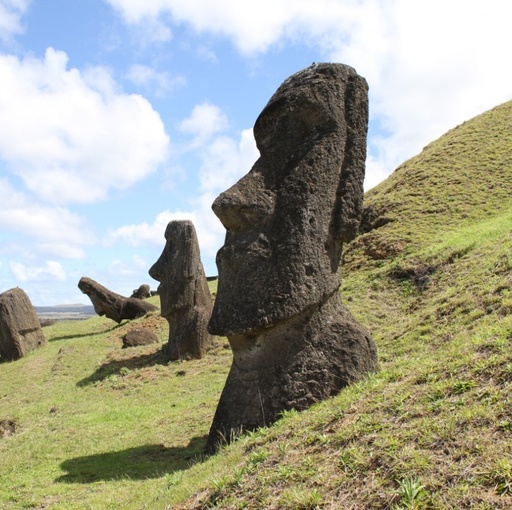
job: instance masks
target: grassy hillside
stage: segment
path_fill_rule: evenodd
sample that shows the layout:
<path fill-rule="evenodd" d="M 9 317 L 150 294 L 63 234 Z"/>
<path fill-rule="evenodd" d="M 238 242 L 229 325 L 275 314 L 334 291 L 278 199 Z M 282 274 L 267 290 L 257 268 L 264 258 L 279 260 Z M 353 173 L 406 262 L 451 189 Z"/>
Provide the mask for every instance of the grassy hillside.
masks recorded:
<path fill-rule="evenodd" d="M 60 323 L 45 329 L 50 346 L 19 361 L 0 365 L 0 508 L 77 509 L 207 509 L 341 509 L 512 509 L 512 105 L 510 101 L 452 130 L 396 170 L 386 181 L 367 193 L 363 232 L 346 250 L 341 292 L 343 300 L 371 331 L 379 348 L 380 372 L 303 413 L 289 412 L 275 426 L 247 435 L 209 459 L 200 454 L 230 362 L 226 341 L 220 338 L 204 360 L 165 364 L 156 345 L 121 351 L 121 336 L 130 328 L 146 325 L 157 330 L 164 341 L 167 334 L 166 324 L 157 315 L 117 325 L 107 319 L 96 318 L 78 323 Z"/>

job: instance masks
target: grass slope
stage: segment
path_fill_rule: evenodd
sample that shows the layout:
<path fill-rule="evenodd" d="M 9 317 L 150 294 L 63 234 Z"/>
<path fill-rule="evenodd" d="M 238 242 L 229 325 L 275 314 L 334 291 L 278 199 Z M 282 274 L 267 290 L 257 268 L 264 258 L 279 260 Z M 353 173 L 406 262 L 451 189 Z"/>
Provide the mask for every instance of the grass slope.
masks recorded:
<path fill-rule="evenodd" d="M 367 193 L 363 233 L 346 250 L 341 293 L 344 301 L 371 331 L 379 347 L 380 372 L 303 413 L 289 412 L 276 425 L 248 435 L 208 459 L 200 454 L 231 359 L 224 339 L 220 339 L 204 360 L 165 364 L 156 346 L 120 351 L 120 337 L 129 328 L 147 324 L 166 338 L 166 325 L 156 316 L 115 327 L 109 320 L 94 318 L 79 324 L 63 323 L 46 328 L 50 346 L 14 363 L 0 365 L 0 425 L 1 508 L 100 509 L 164 509 L 168 508 L 277 509 L 507 509 L 512 507 L 512 101 L 456 127 L 396 170 L 386 181 Z"/>
<path fill-rule="evenodd" d="M 82 321 L 59 322 L 44 329 L 49 345 L 16 362 L 0 364 L 0 508 L 4 510 L 25 508 L 80 509 L 154 508 L 153 501 L 166 494 L 168 484 L 193 463 L 201 459 L 214 408 L 226 377 L 231 354 L 220 339 L 205 360 L 188 363 L 166 363 L 161 353 L 161 344 L 121 350 L 123 336 L 128 330 L 144 327 L 155 331 L 164 342 L 168 332 L 167 322 L 155 313 L 148 317 L 116 324 L 109 319 L 97 317 Z"/>

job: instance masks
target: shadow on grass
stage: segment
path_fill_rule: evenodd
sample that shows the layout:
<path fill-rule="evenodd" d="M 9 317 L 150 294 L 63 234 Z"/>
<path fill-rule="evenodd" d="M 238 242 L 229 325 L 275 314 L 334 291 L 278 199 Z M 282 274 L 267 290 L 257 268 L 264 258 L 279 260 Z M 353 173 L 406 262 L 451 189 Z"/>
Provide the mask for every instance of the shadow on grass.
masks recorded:
<path fill-rule="evenodd" d="M 113 325 L 113 326 L 105 328 L 95 332 L 89 332 L 80 334 L 70 335 L 61 336 L 52 338 L 47 341 L 51 342 L 55 341 L 71 339 L 87 337 L 92 337 L 110 332 L 115 330 L 125 325 L 125 322 L 121 322 L 123 323 Z"/>
<path fill-rule="evenodd" d="M 161 349 L 153 353 L 140 355 L 118 360 L 111 360 L 103 364 L 91 375 L 77 382 L 77 386 L 80 387 L 86 386 L 106 379 L 111 376 L 121 374 L 123 368 L 129 370 L 157 365 L 167 365 L 168 361 L 164 351 Z"/>
<path fill-rule="evenodd" d="M 134 480 L 140 480 L 154 478 L 159 478 L 167 474 L 187 469 L 192 465 L 205 459 L 204 451 L 206 443 L 206 436 L 193 438 L 186 447 L 173 447 L 169 448 L 162 445 L 145 445 L 124 450 L 74 458 L 64 461 L 60 467 L 68 473 L 57 478 L 54 482 L 67 483 L 80 483 L 85 484 L 100 481 L 129 479 Z"/>

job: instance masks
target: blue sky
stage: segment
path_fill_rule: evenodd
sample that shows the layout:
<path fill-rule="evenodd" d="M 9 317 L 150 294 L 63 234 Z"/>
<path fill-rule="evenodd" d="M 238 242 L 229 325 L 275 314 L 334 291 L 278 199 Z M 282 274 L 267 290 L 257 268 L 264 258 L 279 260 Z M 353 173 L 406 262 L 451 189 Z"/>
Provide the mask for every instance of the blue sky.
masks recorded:
<path fill-rule="evenodd" d="M 366 190 L 379 183 L 401 163 L 452 127 L 512 98 L 512 69 L 510 65 L 512 4 L 509 0 L 243 0 L 0 0 L 0 293 L 18 285 L 27 292 L 34 305 L 90 302 L 76 287 L 81 276 L 89 276 L 114 291 L 127 296 L 143 282 L 158 287 L 147 272 L 163 250 L 165 225 L 173 219 L 190 218 L 195 223 L 207 275 L 216 274 L 215 253 L 222 244 L 225 230 L 210 210 L 214 198 L 248 171 L 258 156 L 252 136 L 252 123 L 283 79 L 314 62 L 330 61 L 351 64 L 370 84 L 370 107 Z"/>

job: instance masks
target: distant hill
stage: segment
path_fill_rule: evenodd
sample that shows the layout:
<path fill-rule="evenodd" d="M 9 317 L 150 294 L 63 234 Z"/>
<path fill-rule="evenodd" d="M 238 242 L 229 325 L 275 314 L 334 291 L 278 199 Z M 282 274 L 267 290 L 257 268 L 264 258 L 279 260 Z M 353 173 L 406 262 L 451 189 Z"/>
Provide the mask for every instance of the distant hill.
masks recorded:
<path fill-rule="evenodd" d="M 385 180 L 365 194 L 365 210 L 362 228 L 363 234 L 372 231 L 386 233 L 387 242 L 398 242 L 411 248 L 433 243 L 442 238 L 448 230 L 454 230 L 466 225 L 470 225 L 509 210 L 512 206 L 512 100 L 459 125 L 425 147 L 421 153 L 402 164 Z"/>
<path fill-rule="evenodd" d="M 74 304 L 67 305 L 43 306 L 34 306 L 36 313 L 40 319 L 67 320 L 79 320 L 88 318 L 95 315 L 94 307 L 92 305 Z"/>

